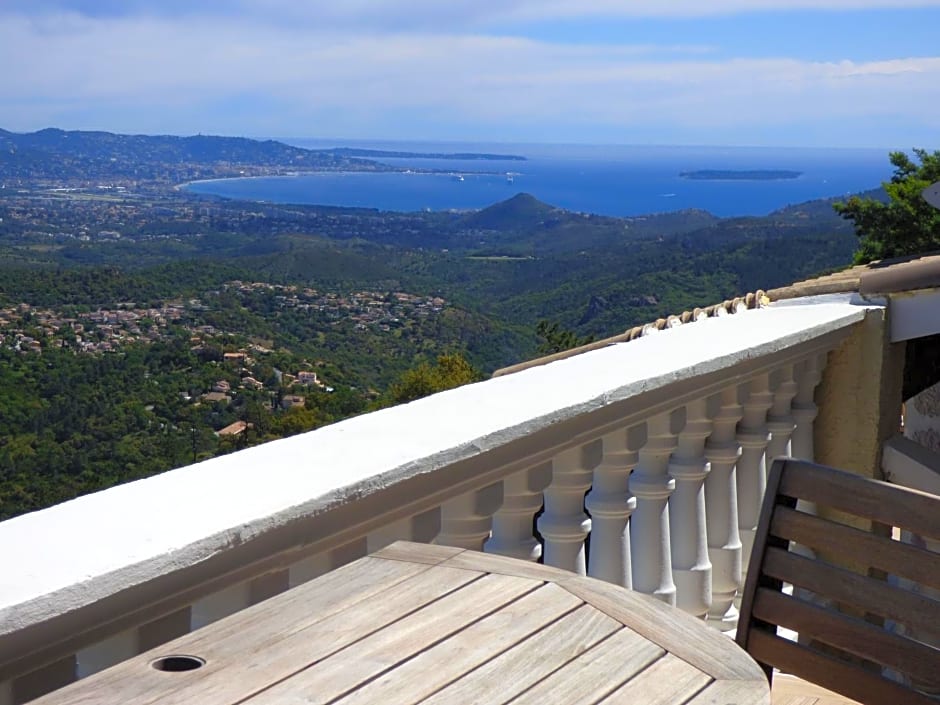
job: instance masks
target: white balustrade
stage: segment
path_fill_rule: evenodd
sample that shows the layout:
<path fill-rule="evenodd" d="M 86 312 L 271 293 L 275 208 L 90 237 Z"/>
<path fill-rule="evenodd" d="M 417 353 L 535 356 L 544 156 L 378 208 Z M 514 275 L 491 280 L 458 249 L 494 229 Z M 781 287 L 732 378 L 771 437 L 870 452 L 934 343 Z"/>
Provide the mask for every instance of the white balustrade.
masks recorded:
<path fill-rule="evenodd" d="M 725 388 L 721 393 L 719 410 L 713 419 L 713 430 L 705 445 L 705 456 L 710 464 L 710 471 L 705 480 L 706 522 L 709 557 L 712 565 L 712 603 L 708 612 L 708 619 L 719 629 L 726 631 L 736 628 L 738 613 L 733 601 L 736 594 L 743 585 L 742 574 L 742 551 L 738 523 L 736 467 L 740 450 L 737 438 L 737 425 L 743 414 L 742 402 L 747 392 L 746 385 L 735 385 Z"/>
<path fill-rule="evenodd" d="M 826 361 L 826 354 L 816 354 L 796 365 L 795 372 L 797 388 L 791 407 L 791 412 L 795 422 L 795 426 L 791 438 L 791 455 L 796 458 L 812 461 L 815 459 L 814 442 L 814 421 L 818 413 L 818 409 L 814 399 L 816 387 L 820 384 Z"/>
<path fill-rule="evenodd" d="M 97 672 L 136 655 L 140 652 L 137 630 L 127 630 L 106 639 L 76 653 L 76 660 L 77 664 L 76 677 L 82 678 Z"/>
<path fill-rule="evenodd" d="M 769 440 L 769 432 L 766 422 L 767 413 L 774 401 L 769 385 L 769 374 L 763 373 L 752 379 L 748 386 L 748 393 L 743 405 L 743 414 L 737 428 L 737 440 L 741 448 L 736 470 L 739 528 L 745 568 L 750 555 L 766 484 L 765 453 Z"/>
<path fill-rule="evenodd" d="M 74 653 L 29 672 L 21 674 L 14 680 L 0 689 L 0 694 L 11 699 L 14 705 L 18 705 L 34 699 L 48 692 L 65 686 L 75 681 L 78 669 Z"/>
<path fill-rule="evenodd" d="M 585 446 L 580 446 L 559 453 L 552 459 L 552 480 L 544 492 L 544 512 L 537 522 L 538 530 L 544 539 L 544 564 L 568 570 L 582 575 L 586 574 L 585 540 L 591 528 L 591 520 L 584 511 L 584 496 L 592 481 L 592 470 L 600 460 L 601 445 L 599 441 Z"/>
<path fill-rule="evenodd" d="M 675 606 L 675 586 L 672 575 L 668 500 L 675 488 L 675 480 L 668 475 L 669 457 L 677 445 L 677 437 L 685 422 L 685 407 L 673 411 L 661 413 L 647 421 L 647 441 L 640 450 L 638 463 L 629 480 L 629 488 L 636 499 L 636 508 L 633 514 L 630 538 L 633 567 L 633 589 L 652 595 Z"/>
<path fill-rule="evenodd" d="M 367 554 L 368 550 L 367 544 L 368 538 L 364 537 L 332 550 L 304 558 L 291 564 L 288 569 L 289 586 L 293 587 L 313 579 L 353 561 Z M 436 535 L 438 530 L 436 527 L 431 535 Z M 438 517 L 440 511 L 434 510 Z"/>
<path fill-rule="evenodd" d="M 251 605 L 249 585 L 246 581 L 229 587 L 205 597 L 194 603 L 192 607 L 192 618 L 191 629 L 195 630 L 212 623 L 229 615 L 246 608 Z"/>
<path fill-rule="evenodd" d="M 503 484 L 499 482 L 457 497 L 444 503 L 441 508 L 441 531 L 433 541 L 437 544 L 478 551 L 482 551 L 484 543 L 490 536 L 491 518 L 503 502 Z"/>
<path fill-rule="evenodd" d="M 718 413 L 721 401 L 718 394 L 689 403 L 686 407 L 685 425 L 678 437 L 677 447 L 668 464 L 668 473 L 675 481 L 675 490 L 669 498 L 669 520 L 673 579 L 676 586 L 676 605 L 690 614 L 704 618 L 712 602 L 712 566 L 709 558 L 706 528 L 706 509 L 704 485 L 709 469 L 705 455 L 705 443 L 713 429 L 713 419 Z"/>
<path fill-rule="evenodd" d="M 543 492 L 552 479 L 552 463 L 546 462 L 510 475 L 503 483 L 503 503 L 493 516 L 491 536 L 484 546 L 485 552 L 536 562 L 542 557 L 542 545 L 534 535 L 534 517 L 543 506 Z"/>
<path fill-rule="evenodd" d="M 426 512 L 390 523 L 368 534 L 366 541 L 366 549 L 364 553 L 372 553 L 400 540 L 428 543 L 440 535 L 442 526 L 442 508 L 435 508 Z M 354 560 L 361 556 L 357 556 L 349 561 Z"/>
<path fill-rule="evenodd" d="M 607 434 L 602 439 L 602 460 L 594 470 L 593 486 L 585 499 L 585 505 L 591 517 L 590 552 L 588 570 L 590 576 L 626 587 L 632 587 L 632 562 L 630 552 L 630 517 L 636 507 L 636 499 L 629 494 L 629 475 L 638 462 L 638 451 L 646 442 L 646 425 L 643 424 Z"/>
<path fill-rule="evenodd" d="M 773 401 L 767 415 L 767 427 L 770 434 L 770 438 L 765 455 L 765 468 L 768 473 L 774 457 L 791 455 L 790 443 L 795 427 L 795 419 L 791 410 L 791 404 L 798 391 L 798 387 L 794 377 L 794 365 L 787 364 L 774 371 L 771 375 L 771 384 L 773 391 Z"/>

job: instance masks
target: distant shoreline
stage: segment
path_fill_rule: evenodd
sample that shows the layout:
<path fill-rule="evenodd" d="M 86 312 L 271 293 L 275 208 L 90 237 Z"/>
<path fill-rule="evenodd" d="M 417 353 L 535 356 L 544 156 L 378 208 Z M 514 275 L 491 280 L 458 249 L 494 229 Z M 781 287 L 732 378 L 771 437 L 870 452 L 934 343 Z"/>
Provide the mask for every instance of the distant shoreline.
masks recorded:
<path fill-rule="evenodd" d="M 443 169 L 427 169 L 389 166 L 386 170 L 362 169 L 329 169 L 315 168 L 307 170 L 292 170 L 279 173 L 242 175 L 195 179 L 174 185 L 173 190 L 181 191 L 194 184 L 279 178 L 285 179 L 312 176 L 334 176 L 338 175 L 349 176 L 386 174 L 440 176 L 456 177 L 461 176 L 502 176 L 511 172 Z"/>
<path fill-rule="evenodd" d="M 357 158 L 380 159 L 384 158 L 388 159 L 395 158 L 447 160 L 458 161 L 486 160 L 491 161 L 526 161 L 527 157 L 519 155 L 509 154 L 479 153 L 471 152 L 449 153 L 384 150 L 348 147 L 314 150 L 320 152 Z"/>
<path fill-rule="evenodd" d="M 697 170 L 678 173 L 680 178 L 692 180 L 786 180 L 799 178 L 804 172 L 787 170 Z"/>

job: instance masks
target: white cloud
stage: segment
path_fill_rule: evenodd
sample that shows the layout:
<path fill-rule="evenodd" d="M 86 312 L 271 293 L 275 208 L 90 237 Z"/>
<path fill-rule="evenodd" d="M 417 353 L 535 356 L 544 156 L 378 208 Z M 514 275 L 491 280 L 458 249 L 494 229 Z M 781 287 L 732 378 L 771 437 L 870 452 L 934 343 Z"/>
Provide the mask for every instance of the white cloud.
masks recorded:
<path fill-rule="evenodd" d="M 745 141 L 779 141 L 781 133 L 800 125 L 829 125 L 833 144 L 847 138 L 856 123 L 911 124 L 925 132 L 940 127 L 940 115 L 926 107 L 940 105 L 940 58 L 899 58 L 869 62 L 808 62 L 785 57 L 768 59 L 718 59 L 699 47 L 561 45 L 518 38 L 467 34 L 398 33 L 390 35 L 273 27 L 233 19 L 99 18 L 64 13 L 39 20 L 9 15 L 0 22 L 0 64 L 19 69 L 0 73 L 0 112 L 9 130 L 51 125 L 149 132 L 222 132 L 243 134 L 444 137 L 461 138 L 469 128 L 507 137 L 536 134 L 542 139 L 592 141 L 592 135 L 629 142 L 635 134 L 676 134 L 674 141 L 710 142 L 709 135 L 730 132 Z M 890 136 L 875 144 L 892 144 Z"/>

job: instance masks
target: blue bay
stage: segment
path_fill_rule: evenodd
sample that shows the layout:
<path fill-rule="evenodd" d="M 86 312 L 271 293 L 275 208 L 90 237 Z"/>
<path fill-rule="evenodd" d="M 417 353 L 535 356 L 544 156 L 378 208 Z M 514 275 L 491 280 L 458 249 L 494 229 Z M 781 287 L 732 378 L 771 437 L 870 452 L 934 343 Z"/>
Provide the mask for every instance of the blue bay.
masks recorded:
<path fill-rule="evenodd" d="M 318 149 L 342 146 L 430 153 L 481 152 L 523 155 L 527 161 L 501 160 L 381 159 L 384 163 L 408 169 L 440 170 L 446 173 L 419 173 L 327 172 L 298 175 L 196 182 L 187 186 L 192 192 L 230 198 L 271 202 L 372 208 L 393 211 L 480 209 L 524 191 L 545 202 L 575 211 L 621 216 L 699 208 L 720 216 L 763 215 L 785 206 L 823 197 L 839 197 L 877 187 L 892 175 L 886 149 L 796 149 L 729 147 L 649 147 L 564 145 L 537 145 L 291 140 L 294 145 Z M 702 181 L 680 178 L 680 171 L 711 170 L 789 170 L 803 172 L 797 179 L 757 181 L 731 180 Z"/>

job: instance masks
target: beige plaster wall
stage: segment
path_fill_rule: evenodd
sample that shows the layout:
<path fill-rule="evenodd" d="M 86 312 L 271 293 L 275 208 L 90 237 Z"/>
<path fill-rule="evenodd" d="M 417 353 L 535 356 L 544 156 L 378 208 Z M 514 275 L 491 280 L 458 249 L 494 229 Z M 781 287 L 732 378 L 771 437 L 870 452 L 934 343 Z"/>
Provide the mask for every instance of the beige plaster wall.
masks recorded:
<path fill-rule="evenodd" d="M 816 462 L 852 471 L 867 477 L 882 478 L 881 451 L 883 442 L 899 432 L 905 343 L 890 343 L 888 327 L 883 309 L 869 312 L 865 318 L 829 357 L 822 381 L 816 392 L 816 402 L 819 408 L 814 430 Z"/>

